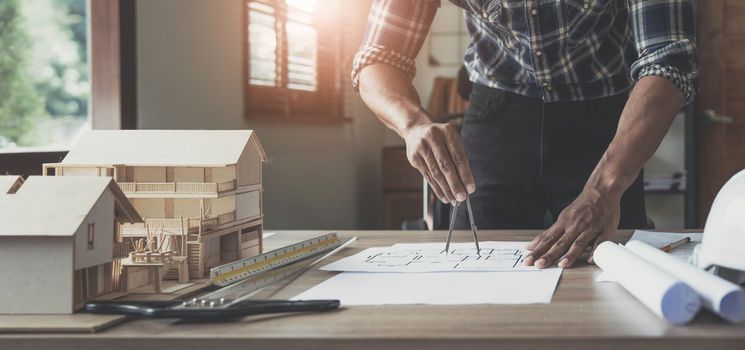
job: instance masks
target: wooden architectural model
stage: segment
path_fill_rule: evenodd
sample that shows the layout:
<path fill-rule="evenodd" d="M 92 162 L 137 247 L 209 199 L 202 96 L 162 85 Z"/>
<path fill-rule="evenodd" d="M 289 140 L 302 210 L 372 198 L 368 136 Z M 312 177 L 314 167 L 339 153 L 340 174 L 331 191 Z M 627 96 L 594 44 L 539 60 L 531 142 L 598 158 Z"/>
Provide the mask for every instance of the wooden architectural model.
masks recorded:
<path fill-rule="evenodd" d="M 71 313 L 82 306 L 85 301 L 108 294 L 117 289 L 114 270 L 118 269 L 117 262 L 125 255 L 119 230 L 120 224 L 142 222 L 137 212 L 111 178 L 91 177 L 62 178 L 33 176 L 24 181 L 19 176 L 0 176 L 0 273 L 1 286 L 0 291 L 0 314 L 28 314 Z"/>
<path fill-rule="evenodd" d="M 163 265 L 162 275 L 171 280 L 198 279 L 206 277 L 212 267 L 242 258 L 260 254 L 262 247 L 262 164 L 266 156 L 254 132 L 238 130 L 231 131 L 157 130 L 121 130 L 111 131 L 98 130 L 84 133 L 60 164 L 44 164 L 44 174 L 62 176 L 92 175 L 113 177 L 132 204 L 144 219 L 143 224 L 122 224 L 121 231 L 131 253 L 124 261 L 124 283 L 130 289 L 146 283 L 142 278 L 133 278 L 137 265 L 158 264 Z"/>

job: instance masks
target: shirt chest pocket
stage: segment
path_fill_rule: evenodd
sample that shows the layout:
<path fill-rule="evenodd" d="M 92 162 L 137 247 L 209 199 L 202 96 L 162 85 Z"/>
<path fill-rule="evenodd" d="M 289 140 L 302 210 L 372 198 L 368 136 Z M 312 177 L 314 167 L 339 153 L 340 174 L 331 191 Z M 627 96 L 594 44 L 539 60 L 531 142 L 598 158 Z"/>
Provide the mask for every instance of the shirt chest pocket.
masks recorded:
<path fill-rule="evenodd" d="M 611 20 L 615 17 L 614 9 L 612 5 L 613 1 L 621 1 L 619 0 L 562 0 L 562 14 L 566 28 L 568 42 L 570 46 L 582 43 L 592 34 L 600 22 L 604 21 Z"/>
<path fill-rule="evenodd" d="M 503 0 L 450 0 L 453 4 L 478 17 L 487 22 L 498 23 L 502 22 L 503 12 Z"/>

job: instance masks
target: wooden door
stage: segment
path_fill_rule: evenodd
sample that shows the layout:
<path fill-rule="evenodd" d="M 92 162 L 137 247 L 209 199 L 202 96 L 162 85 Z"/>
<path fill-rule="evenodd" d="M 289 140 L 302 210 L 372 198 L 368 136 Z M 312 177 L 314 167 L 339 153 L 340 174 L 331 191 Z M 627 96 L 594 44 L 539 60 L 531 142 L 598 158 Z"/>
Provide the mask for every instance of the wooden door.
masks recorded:
<path fill-rule="evenodd" d="M 700 187 L 700 222 L 703 227 L 713 200 L 721 187 L 732 175 L 745 168 L 745 0 L 699 0 L 698 4 L 699 10 L 699 31 L 698 35 L 701 70 L 698 116 L 696 123 L 698 131 Z"/>

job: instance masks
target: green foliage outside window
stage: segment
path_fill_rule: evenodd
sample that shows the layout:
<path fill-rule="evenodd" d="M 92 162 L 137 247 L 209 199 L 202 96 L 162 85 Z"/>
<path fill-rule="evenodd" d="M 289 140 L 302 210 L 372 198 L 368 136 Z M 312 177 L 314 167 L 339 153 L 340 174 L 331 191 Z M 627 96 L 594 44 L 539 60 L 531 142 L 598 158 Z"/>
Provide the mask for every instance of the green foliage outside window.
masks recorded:
<path fill-rule="evenodd" d="M 31 82 L 27 79 L 27 75 L 30 41 L 23 28 L 23 22 L 18 0 L 3 0 L 0 4 L 0 62 L 0 148 L 11 142 L 21 144 L 28 142 L 22 138 L 32 129 L 34 120 L 43 109 L 42 101 L 36 92 Z"/>
<path fill-rule="evenodd" d="M 0 81 L 0 149 L 15 146 L 31 146 L 67 143 L 72 136 L 88 122 L 88 108 L 89 86 L 87 54 L 87 42 L 86 0 L 0 0 Z"/>

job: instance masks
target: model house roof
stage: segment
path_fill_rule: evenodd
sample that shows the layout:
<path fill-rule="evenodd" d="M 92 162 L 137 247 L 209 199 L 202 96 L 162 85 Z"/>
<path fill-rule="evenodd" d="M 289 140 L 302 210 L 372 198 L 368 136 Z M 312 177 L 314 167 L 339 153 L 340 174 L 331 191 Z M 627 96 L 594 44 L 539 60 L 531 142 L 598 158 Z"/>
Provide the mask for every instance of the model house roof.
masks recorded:
<path fill-rule="evenodd" d="M 158 166 L 223 166 L 236 164 L 247 145 L 251 144 L 259 154 L 262 161 L 266 160 L 266 155 L 254 132 L 250 130 L 92 130 L 83 134 L 73 146 L 61 164 L 101 165 Z"/>
<path fill-rule="evenodd" d="M 75 176 L 30 176 L 14 194 L 0 193 L 0 236 L 72 236 L 77 230 L 103 193 L 107 190 L 111 190 L 115 197 L 115 210 L 117 218 L 123 221 L 132 222 L 142 222 L 141 218 L 111 177 Z"/>
<path fill-rule="evenodd" d="M 10 192 L 14 192 L 23 182 L 22 177 L 14 175 L 0 175 L 0 195 L 4 194 L 8 194 Z"/>

